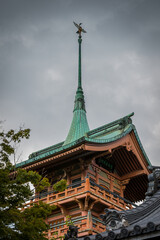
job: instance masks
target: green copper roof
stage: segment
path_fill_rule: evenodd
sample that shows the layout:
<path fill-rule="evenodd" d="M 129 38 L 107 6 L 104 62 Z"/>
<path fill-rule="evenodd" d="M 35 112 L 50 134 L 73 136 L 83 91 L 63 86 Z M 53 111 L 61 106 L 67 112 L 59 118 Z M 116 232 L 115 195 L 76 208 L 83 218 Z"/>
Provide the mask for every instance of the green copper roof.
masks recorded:
<path fill-rule="evenodd" d="M 64 145 L 68 144 L 75 141 L 76 140 L 84 136 L 89 130 L 88 124 L 87 121 L 86 114 L 84 110 L 77 110 L 75 111 L 74 111 L 73 115 L 73 119 L 71 125 L 68 135 L 64 143 Z"/>
<path fill-rule="evenodd" d="M 151 165 L 151 164 L 146 154 L 139 137 L 135 127 L 132 123 L 131 116 L 133 116 L 133 113 L 126 116 L 115 121 L 97 128 L 93 130 L 87 132 L 86 135 L 72 142 L 65 145 L 64 146 L 64 142 L 63 142 L 41 150 L 33 153 L 29 156 L 29 159 L 23 162 L 16 164 L 16 168 L 20 167 L 24 167 L 26 165 L 34 163 L 32 162 L 40 161 L 45 158 L 52 156 L 55 154 L 59 153 L 85 142 L 96 143 L 98 144 L 109 143 L 113 142 L 125 136 L 131 132 L 132 131 L 133 131 L 135 135 L 142 152 L 148 164 Z"/>
<path fill-rule="evenodd" d="M 89 130 L 89 128 L 86 115 L 85 104 L 83 91 L 82 87 L 81 74 L 81 46 L 82 40 L 80 35 L 78 40 L 79 46 L 79 52 L 78 71 L 78 87 L 76 93 L 74 106 L 73 117 L 69 132 L 66 139 L 64 143 L 64 145 L 66 145 L 84 136 L 85 136 L 86 132 L 90 131 Z"/>

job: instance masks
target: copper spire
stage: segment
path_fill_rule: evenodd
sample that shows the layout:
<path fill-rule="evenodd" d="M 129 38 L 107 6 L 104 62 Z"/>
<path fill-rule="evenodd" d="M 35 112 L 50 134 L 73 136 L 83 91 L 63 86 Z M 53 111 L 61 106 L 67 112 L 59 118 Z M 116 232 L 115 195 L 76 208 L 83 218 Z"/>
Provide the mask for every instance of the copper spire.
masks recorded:
<path fill-rule="evenodd" d="M 79 46 L 78 68 L 78 87 L 76 93 L 75 100 L 74 104 L 73 117 L 69 132 L 67 137 L 64 143 L 64 145 L 68 144 L 76 140 L 77 140 L 85 135 L 85 133 L 89 131 L 89 128 L 86 115 L 85 104 L 83 91 L 82 87 L 81 74 L 81 47 L 82 39 L 81 32 L 87 33 L 86 32 L 81 26 L 81 22 L 79 25 L 74 22 L 73 22 L 74 24 L 78 29 L 77 33 L 79 34 L 78 40 Z"/>

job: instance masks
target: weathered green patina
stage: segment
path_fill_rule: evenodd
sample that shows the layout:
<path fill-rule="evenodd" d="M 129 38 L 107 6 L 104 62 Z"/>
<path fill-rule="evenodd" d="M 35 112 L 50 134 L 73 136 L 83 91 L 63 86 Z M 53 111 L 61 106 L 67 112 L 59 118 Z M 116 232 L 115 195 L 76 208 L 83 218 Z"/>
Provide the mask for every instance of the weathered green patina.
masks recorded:
<path fill-rule="evenodd" d="M 82 137 L 85 136 L 86 132 L 90 131 L 89 130 L 88 122 L 87 120 L 85 106 L 84 96 L 82 87 L 81 70 L 81 47 L 82 39 L 80 35 L 78 39 L 79 47 L 79 51 L 78 70 L 78 87 L 76 93 L 74 107 L 73 113 L 73 117 L 69 132 L 65 141 L 63 145 L 66 145 L 73 142 Z"/>
<path fill-rule="evenodd" d="M 135 127 L 132 123 L 131 116 L 133 116 L 133 112 L 131 114 L 105 125 L 102 126 L 90 131 L 86 132 L 85 136 L 82 137 L 68 144 L 64 145 L 64 142 L 63 142 L 41 150 L 33 153 L 29 156 L 29 159 L 16 165 L 17 169 L 19 167 L 23 167 L 26 165 L 32 164 L 33 162 L 40 161 L 40 160 L 57 154 L 61 152 L 65 152 L 66 150 L 79 145 L 86 142 L 101 144 L 106 143 L 110 143 L 122 138 L 128 134 L 132 131 L 133 131 L 135 135 L 142 152 L 145 158 L 149 165 L 151 165 L 151 164 L 147 156 L 140 140 L 137 132 Z"/>

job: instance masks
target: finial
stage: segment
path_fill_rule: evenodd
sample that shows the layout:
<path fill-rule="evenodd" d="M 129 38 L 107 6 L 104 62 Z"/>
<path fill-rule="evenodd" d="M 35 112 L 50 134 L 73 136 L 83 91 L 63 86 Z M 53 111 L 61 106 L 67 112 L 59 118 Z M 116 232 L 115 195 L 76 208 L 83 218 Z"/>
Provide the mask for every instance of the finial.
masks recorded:
<path fill-rule="evenodd" d="M 74 25 L 78 28 L 77 34 L 79 35 L 78 40 L 79 49 L 78 60 L 78 85 L 75 98 L 74 104 L 73 117 L 69 132 L 65 141 L 63 145 L 69 144 L 85 136 L 85 135 L 89 130 L 88 122 L 87 120 L 85 106 L 84 96 L 82 87 L 81 76 L 81 45 L 82 41 L 81 32 L 86 33 L 86 32 L 81 26 L 82 23 L 78 24 L 77 24 L 74 22 L 73 21 Z"/>
<path fill-rule="evenodd" d="M 86 33 L 88 33 L 81 27 L 82 23 L 80 23 L 78 24 L 73 21 L 74 25 L 78 28 L 78 31 L 75 33 L 79 34 L 80 39 L 81 37 L 81 32 Z"/>
<path fill-rule="evenodd" d="M 79 92 L 80 90 L 82 94 L 82 89 L 81 74 L 81 42 L 82 44 L 81 32 L 86 33 L 86 32 L 81 26 L 82 23 L 76 24 L 78 23 L 73 22 L 74 24 L 78 29 L 79 30 L 75 33 L 79 34 L 78 42 L 79 44 L 79 56 L 78 71 L 78 87 L 77 91 Z"/>

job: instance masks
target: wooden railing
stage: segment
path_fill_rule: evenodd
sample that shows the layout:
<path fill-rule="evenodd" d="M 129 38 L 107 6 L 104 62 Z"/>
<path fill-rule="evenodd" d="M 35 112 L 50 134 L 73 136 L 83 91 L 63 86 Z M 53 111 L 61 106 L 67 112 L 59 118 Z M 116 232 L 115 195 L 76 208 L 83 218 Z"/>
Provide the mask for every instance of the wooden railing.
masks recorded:
<path fill-rule="evenodd" d="M 72 221 L 76 227 L 77 226 L 79 230 L 79 237 L 80 237 L 82 232 L 90 230 L 92 229 L 95 233 L 99 233 L 105 231 L 106 227 L 103 222 L 99 219 L 95 217 L 92 216 L 92 219 L 93 223 L 91 227 L 91 229 L 88 229 L 87 222 L 87 216 L 83 216 L 85 217 L 79 217 L 72 220 Z M 49 231 L 49 236 L 52 237 L 54 236 L 58 238 L 61 236 L 63 236 L 67 233 L 68 227 L 64 221 L 63 223 L 55 224 L 50 226 L 51 229 Z"/>
<path fill-rule="evenodd" d="M 78 182 L 74 184 L 68 186 L 66 190 L 65 188 L 65 191 L 59 193 L 51 191 L 52 192 L 48 192 L 42 195 L 43 194 L 33 196 L 28 204 L 25 204 L 25 207 L 30 207 L 30 204 L 33 203 L 38 203 L 39 201 L 40 200 L 46 203 L 55 203 L 63 199 L 64 200 L 71 197 L 78 195 L 81 193 L 85 193 L 88 192 L 94 195 L 96 195 L 102 198 L 110 203 L 113 203 L 120 207 L 124 209 L 130 209 L 134 206 L 136 206 L 135 204 L 125 199 L 117 194 L 110 191 L 92 181 L 88 178 L 86 178 L 85 181 Z M 76 187 L 73 185 L 81 185 L 77 187 Z"/>
<path fill-rule="evenodd" d="M 126 209 L 131 209 L 129 208 L 137 207 L 137 205 L 126 199 L 122 197 L 116 193 L 113 192 L 108 189 L 104 188 L 104 187 L 99 185 L 94 182 L 95 181 L 90 180 L 90 186 L 91 184 L 90 188 L 95 191 L 99 194 L 102 195 L 108 199 L 114 202 L 122 204 L 122 205 L 125 204 Z"/>

